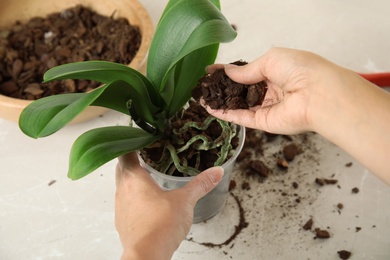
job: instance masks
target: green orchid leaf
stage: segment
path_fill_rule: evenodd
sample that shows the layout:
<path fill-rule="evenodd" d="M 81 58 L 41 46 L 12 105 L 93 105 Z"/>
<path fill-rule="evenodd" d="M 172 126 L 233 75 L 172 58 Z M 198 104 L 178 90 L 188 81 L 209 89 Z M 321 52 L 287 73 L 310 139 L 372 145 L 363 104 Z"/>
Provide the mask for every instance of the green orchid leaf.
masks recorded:
<path fill-rule="evenodd" d="M 175 85 L 173 97 L 169 106 L 168 111 L 169 116 L 175 115 L 188 101 L 191 98 L 193 89 L 196 85 L 199 78 L 200 77 L 205 74 L 205 67 L 210 64 L 214 62 L 219 45 L 215 44 L 197 50 L 186 56 L 182 61 L 177 67 L 180 67 L 180 73 L 174 72 L 178 75 L 175 80 Z M 193 64 L 202 64 L 202 66 L 198 66 L 194 67 Z"/>
<path fill-rule="evenodd" d="M 155 87 L 157 87 L 160 93 L 165 87 L 162 83 L 168 71 L 173 65 L 173 64 L 195 30 L 204 23 L 211 20 L 220 20 L 227 22 L 223 15 L 215 5 L 208 0 L 187 1 L 183 0 L 181 1 L 177 1 L 169 7 L 164 16 L 162 17 L 158 26 L 150 48 L 148 59 L 147 76 L 153 83 Z M 204 36 L 197 34 L 203 38 Z M 196 63 L 194 66 L 198 66 Z"/>
<path fill-rule="evenodd" d="M 220 11 L 221 9 L 220 1 L 218 0 L 210 0 L 210 2 L 212 2 Z"/>
<path fill-rule="evenodd" d="M 73 180 L 79 179 L 85 176 L 104 164 L 121 155 L 138 150 L 147 146 L 158 140 L 161 136 L 152 135 L 140 129 L 124 126 L 112 126 L 110 127 L 106 127 L 94 129 L 84 133 L 75 141 L 72 147 L 70 156 L 69 165 L 68 177 Z"/>
<path fill-rule="evenodd" d="M 182 105 L 184 105 L 191 96 L 192 89 L 196 86 L 198 78 L 205 74 L 204 69 L 207 65 L 214 63 L 218 50 L 218 43 L 231 41 L 236 37 L 236 33 L 228 22 L 221 20 L 210 20 L 199 26 L 192 34 L 176 58 L 172 63 L 162 83 L 165 87 L 161 94 L 163 96 L 169 107 L 169 115 L 173 115 Z M 176 67 L 175 72 L 179 77 L 173 85 L 166 82 L 172 72 L 173 67 Z M 179 64 L 180 59 L 186 59 L 183 63 Z M 187 65 L 178 70 L 178 66 L 182 66 Z"/>
<path fill-rule="evenodd" d="M 161 109 L 150 103 L 148 97 L 141 94 L 131 85 L 127 82 L 119 80 L 110 83 L 101 87 L 105 89 L 91 105 L 94 106 L 100 106 L 104 107 L 121 112 L 125 114 L 129 114 L 128 102 L 131 100 L 132 106 L 139 117 L 142 121 L 147 122 L 154 126 L 156 121 L 155 116 Z"/>
<path fill-rule="evenodd" d="M 170 0 L 167 4 L 161 17 L 160 18 L 159 24 L 161 20 L 170 9 L 176 4 L 181 1 L 186 1 L 184 0 Z M 211 2 L 220 10 L 221 10 L 220 1 L 218 0 L 210 0 L 210 2 Z"/>
<path fill-rule="evenodd" d="M 53 118 L 65 108 L 74 103 L 83 98 L 87 94 L 81 93 L 77 93 L 73 94 L 63 94 L 55 96 L 51 96 L 39 99 L 33 102 L 24 109 L 21 113 L 19 120 L 19 126 L 23 133 L 33 138 L 37 138 L 46 136 L 51 134 L 57 131 L 65 125 L 69 121 L 67 120 L 63 123 L 57 123 L 57 127 L 54 128 L 49 131 L 45 130 L 47 126 Z M 72 119 L 80 112 L 74 111 L 74 115 L 67 115 Z M 89 104 L 87 104 L 81 109 L 83 110 Z"/>
<path fill-rule="evenodd" d="M 161 101 L 158 94 L 150 81 L 142 74 L 136 70 L 127 66 L 120 64 L 111 62 L 99 61 L 87 61 L 85 62 L 78 62 L 61 65 L 48 70 L 44 75 L 44 82 L 66 79 L 85 79 L 92 80 L 106 84 L 118 80 L 122 80 L 127 82 L 138 92 L 140 96 L 144 96 L 146 101 L 153 107 L 153 104 L 159 104 Z"/>
<path fill-rule="evenodd" d="M 126 104 L 129 99 L 133 99 L 135 104 L 138 104 L 137 111 L 141 117 L 142 114 L 147 122 L 154 122 L 153 114 L 140 95 L 135 91 L 124 81 L 115 81 L 107 84 L 88 93 L 81 93 L 67 94 L 51 96 L 34 101 L 22 111 L 19 120 L 19 126 L 24 133 L 30 137 L 37 138 L 50 135 L 62 128 L 90 105 L 94 105 L 101 106 L 116 110 L 120 112 L 129 114 Z"/>

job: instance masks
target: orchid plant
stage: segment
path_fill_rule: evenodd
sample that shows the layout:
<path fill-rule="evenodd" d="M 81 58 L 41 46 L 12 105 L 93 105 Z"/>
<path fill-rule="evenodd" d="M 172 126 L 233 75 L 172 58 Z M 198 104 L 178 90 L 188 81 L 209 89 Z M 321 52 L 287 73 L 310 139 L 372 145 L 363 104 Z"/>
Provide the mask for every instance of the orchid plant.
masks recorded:
<path fill-rule="evenodd" d="M 102 61 L 91 61 L 71 63 L 52 68 L 44 74 L 44 82 L 66 79 L 86 79 L 101 82 L 102 86 L 88 93 L 61 94 L 36 100 L 22 111 L 19 121 L 19 126 L 26 135 L 35 138 L 51 135 L 65 126 L 88 106 L 102 106 L 128 115 L 137 126 L 111 126 L 89 130 L 81 135 L 74 143 L 70 153 L 68 178 L 77 179 L 85 176 L 109 161 L 121 155 L 147 147 L 163 138 L 166 128 L 170 126 L 170 121 L 188 102 L 199 77 L 204 75 L 204 68 L 215 61 L 220 43 L 232 41 L 236 36 L 236 32 L 220 11 L 220 0 L 169 0 L 157 26 L 149 51 L 146 75 L 125 65 Z M 195 138 L 202 142 L 198 149 L 207 149 L 220 145 L 224 146 L 219 163 L 227 156 L 231 139 L 235 134 L 235 130 L 227 122 L 219 121 L 223 129 L 223 135 L 230 138 L 220 138 L 219 143 Z M 194 175 L 199 171 L 192 168 L 182 168 L 175 155 L 180 152 L 168 144 L 166 150 L 171 156 L 173 165 L 187 174 Z M 182 131 L 189 127 L 204 127 L 189 124 L 184 126 Z M 192 144 L 196 140 L 190 140 L 184 147 Z M 211 117 L 209 121 L 217 120 Z"/>

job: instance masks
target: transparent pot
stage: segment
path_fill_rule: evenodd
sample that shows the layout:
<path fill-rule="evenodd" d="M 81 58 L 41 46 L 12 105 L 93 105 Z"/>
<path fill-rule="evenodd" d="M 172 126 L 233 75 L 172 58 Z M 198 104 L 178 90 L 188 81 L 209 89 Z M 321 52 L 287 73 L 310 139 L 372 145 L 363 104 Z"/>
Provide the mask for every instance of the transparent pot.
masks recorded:
<path fill-rule="evenodd" d="M 222 166 L 224 169 L 224 176 L 220 183 L 209 193 L 197 202 L 194 211 L 194 218 L 193 223 L 198 223 L 209 219 L 213 217 L 222 210 L 229 194 L 229 185 L 234 173 L 233 169 L 237 158 L 243 147 L 245 138 L 245 128 L 241 126 L 237 126 L 238 137 L 239 139 L 239 144 L 235 150 L 234 154 Z M 167 175 L 157 171 L 143 161 L 141 157 L 139 157 L 141 165 L 148 171 L 156 182 L 165 190 L 170 190 L 182 187 L 195 177 L 179 177 Z"/>

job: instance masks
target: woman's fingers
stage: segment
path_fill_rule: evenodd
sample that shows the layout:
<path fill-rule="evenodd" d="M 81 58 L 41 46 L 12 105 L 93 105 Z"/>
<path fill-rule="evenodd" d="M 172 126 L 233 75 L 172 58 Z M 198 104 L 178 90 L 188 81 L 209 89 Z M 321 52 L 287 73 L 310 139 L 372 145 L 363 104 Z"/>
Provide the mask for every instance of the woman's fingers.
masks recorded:
<path fill-rule="evenodd" d="M 199 174 L 193 179 L 185 186 L 181 190 L 181 192 L 185 192 L 186 196 L 190 199 L 190 204 L 195 205 L 197 201 L 203 197 L 217 186 L 217 185 L 221 180 L 224 174 L 224 169 L 221 167 L 213 167 L 206 170 Z"/>

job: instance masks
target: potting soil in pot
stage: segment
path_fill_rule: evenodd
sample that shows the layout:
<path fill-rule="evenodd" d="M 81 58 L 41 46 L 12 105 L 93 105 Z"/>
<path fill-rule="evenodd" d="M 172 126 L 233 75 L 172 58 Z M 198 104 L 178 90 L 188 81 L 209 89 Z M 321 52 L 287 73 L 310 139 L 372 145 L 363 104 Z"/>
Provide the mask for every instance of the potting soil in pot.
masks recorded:
<path fill-rule="evenodd" d="M 2 28 L 0 32 L 0 94 L 21 99 L 34 100 L 46 96 L 63 93 L 86 92 L 97 87 L 100 83 L 83 80 L 68 80 L 51 82 L 42 84 L 43 74 L 49 69 L 58 65 L 72 62 L 92 60 L 101 60 L 129 64 L 138 50 L 141 42 L 141 36 L 139 28 L 130 24 L 127 19 L 102 16 L 89 9 L 82 6 L 77 6 L 58 13 L 54 13 L 43 18 L 39 17 L 33 18 L 25 23 L 17 22 L 10 28 Z"/>
<path fill-rule="evenodd" d="M 216 120 L 212 121 L 208 127 L 204 130 L 193 127 L 188 127 L 187 131 L 182 131 L 182 129 L 186 123 L 191 122 L 200 126 L 202 126 L 209 116 L 205 108 L 195 101 L 191 100 L 189 103 L 189 107 L 183 111 L 180 117 L 176 117 L 171 120 L 171 127 L 166 129 L 165 138 L 159 142 L 157 142 L 150 147 L 142 150 L 141 154 L 146 163 L 160 172 L 161 170 L 158 165 L 162 165 L 158 162 L 168 161 L 170 155 L 164 151 L 164 145 L 167 141 L 177 149 L 184 146 L 187 142 L 196 136 L 201 135 L 205 137 L 211 142 L 222 138 L 228 140 L 230 137 L 224 135 L 222 127 Z M 185 150 L 177 155 L 180 161 L 186 161 L 188 166 L 198 169 L 200 171 L 213 167 L 221 153 L 221 145 L 211 149 L 205 150 L 200 150 L 195 147 L 203 142 L 199 140 L 190 145 Z M 239 141 L 237 132 L 234 137 L 232 137 L 230 144 L 232 150 L 236 149 Z M 168 175 L 170 175 L 183 177 L 183 174 L 175 170 Z M 229 159 L 228 155 L 225 161 Z"/>

